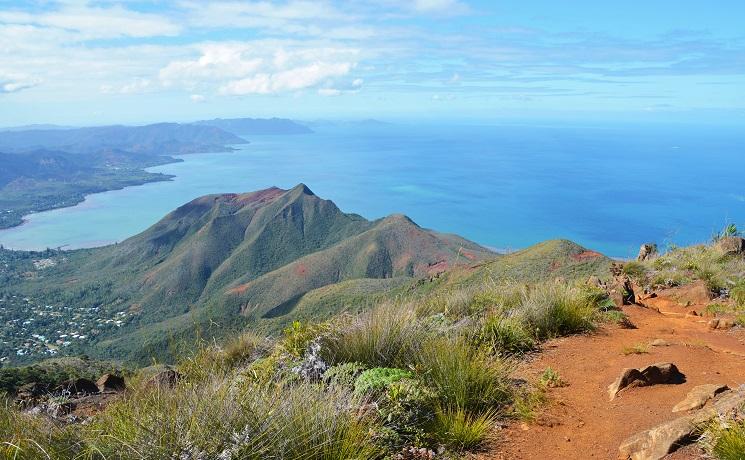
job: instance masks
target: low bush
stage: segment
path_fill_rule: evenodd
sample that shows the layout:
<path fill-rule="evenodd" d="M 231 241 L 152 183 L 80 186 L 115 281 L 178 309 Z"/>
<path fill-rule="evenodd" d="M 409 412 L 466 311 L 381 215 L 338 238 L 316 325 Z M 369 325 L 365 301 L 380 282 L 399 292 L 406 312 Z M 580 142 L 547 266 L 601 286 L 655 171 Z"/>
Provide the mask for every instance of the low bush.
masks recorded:
<path fill-rule="evenodd" d="M 378 394 L 387 390 L 390 385 L 403 379 L 413 377 L 412 373 L 406 370 L 395 368 L 374 368 L 363 371 L 356 380 L 354 386 L 355 393 L 359 395 Z"/>

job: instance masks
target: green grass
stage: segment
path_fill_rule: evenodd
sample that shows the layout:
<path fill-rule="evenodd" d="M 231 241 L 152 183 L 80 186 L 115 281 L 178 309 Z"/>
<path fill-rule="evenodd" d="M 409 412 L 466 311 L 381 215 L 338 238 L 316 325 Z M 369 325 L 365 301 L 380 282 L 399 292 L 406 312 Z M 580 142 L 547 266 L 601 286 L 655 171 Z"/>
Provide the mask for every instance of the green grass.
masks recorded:
<path fill-rule="evenodd" d="M 477 415 L 459 408 L 452 409 L 438 409 L 435 413 L 435 418 L 431 428 L 433 438 L 438 442 L 443 444 L 449 448 L 458 452 L 475 450 L 483 446 L 494 436 L 494 428 L 499 416 L 496 411 L 490 410 Z"/>
<path fill-rule="evenodd" d="M 715 458 L 721 460 L 745 460 L 745 421 L 739 420 L 739 421 L 727 419 L 716 419 L 705 426 L 701 442 L 709 453 Z"/>
<path fill-rule="evenodd" d="M 649 345 L 641 343 L 638 343 L 630 346 L 624 346 L 621 351 L 623 355 L 627 355 L 625 356 L 636 354 L 636 355 L 641 354 L 645 354 L 649 353 Z"/>

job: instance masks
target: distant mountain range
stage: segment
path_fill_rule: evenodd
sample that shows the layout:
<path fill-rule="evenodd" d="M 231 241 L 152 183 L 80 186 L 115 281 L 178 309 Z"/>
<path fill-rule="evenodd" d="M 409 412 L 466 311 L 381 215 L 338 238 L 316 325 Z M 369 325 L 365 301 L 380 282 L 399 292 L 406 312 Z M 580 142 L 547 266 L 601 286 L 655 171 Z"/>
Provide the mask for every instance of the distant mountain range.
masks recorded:
<path fill-rule="evenodd" d="M 264 119 L 245 118 L 227 119 L 219 119 L 198 121 L 193 124 L 216 127 L 231 133 L 239 135 L 278 135 L 301 134 L 308 134 L 313 132 L 311 129 L 304 125 L 291 120 L 278 118 Z"/>

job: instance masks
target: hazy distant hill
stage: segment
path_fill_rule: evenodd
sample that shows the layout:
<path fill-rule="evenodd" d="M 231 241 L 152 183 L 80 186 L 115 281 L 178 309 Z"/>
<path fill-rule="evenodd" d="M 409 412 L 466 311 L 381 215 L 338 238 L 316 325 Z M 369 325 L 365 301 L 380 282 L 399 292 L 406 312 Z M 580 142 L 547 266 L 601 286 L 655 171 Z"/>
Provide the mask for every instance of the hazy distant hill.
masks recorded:
<path fill-rule="evenodd" d="M 71 158 L 69 154 L 59 152 L 38 151 L 25 154 L 12 154 L 0 153 L 0 188 L 15 180 L 20 178 L 39 179 L 49 179 L 59 177 L 63 175 L 68 176 L 84 172 L 91 171 L 90 167 L 79 163 Z"/>
<path fill-rule="evenodd" d="M 309 127 L 288 119 L 273 118 L 269 119 L 239 118 L 233 119 L 219 119 L 197 121 L 193 124 L 204 126 L 213 126 L 238 135 L 272 135 L 305 134 L 313 132 Z"/>
<path fill-rule="evenodd" d="M 13 152 L 26 152 L 41 149 L 61 150 L 72 153 L 90 153 L 105 149 L 117 149 L 135 153 L 142 153 L 154 155 L 166 155 L 225 150 L 226 145 L 246 143 L 244 139 L 216 127 L 170 123 L 161 123 L 143 126 L 110 126 L 67 129 L 36 129 L 21 131 L 5 131 L 0 136 L 0 151 Z"/>

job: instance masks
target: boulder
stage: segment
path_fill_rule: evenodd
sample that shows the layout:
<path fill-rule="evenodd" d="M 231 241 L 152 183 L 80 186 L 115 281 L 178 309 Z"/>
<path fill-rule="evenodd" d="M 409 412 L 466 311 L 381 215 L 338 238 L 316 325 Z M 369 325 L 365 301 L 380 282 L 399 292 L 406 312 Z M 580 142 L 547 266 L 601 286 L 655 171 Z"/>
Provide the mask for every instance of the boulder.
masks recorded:
<path fill-rule="evenodd" d="M 655 258 L 658 254 L 658 246 L 654 243 L 646 243 L 641 245 L 637 258 L 636 260 L 641 262 Z"/>
<path fill-rule="evenodd" d="M 672 412 L 680 412 L 703 408 L 707 402 L 722 392 L 729 390 L 728 385 L 716 384 L 707 384 L 694 387 L 687 395 L 685 399 L 672 408 Z"/>
<path fill-rule="evenodd" d="M 680 447 L 695 440 L 694 434 L 699 426 L 718 416 L 742 416 L 745 402 L 745 388 L 741 387 L 735 391 L 726 391 L 718 395 L 711 405 L 685 415 L 681 417 L 636 434 L 626 439 L 619 447 L 619 458 L 627 460 L 660 460 Z"/>
<path fill-rule="evenodd" d="M 730 318 L 712 318 L 707 324 L 710 329 L 730 329 L 736 325 L 735 319 Z"/>
<path fill-rule="evenodd" d="M 170 389 L 175 387 L 178 382 L 182 379 L 182 375 L 174 369 L 167 368 L 160 371 L 148 379 L 146 383 L 146 386 L 162 388 L 166 388 Z"/>
<path fill-rule="evenodd" d="M 77 395 L 94 394 L 99 393 L 98 386 L 92 380 L 82 378 L 68 380 L 59 385 L 56 389 L 55 393 L 62 393 L 72 395 Z"/>
<path fill-rule="evenodd" d="M 717 248 L 721 250 L 725 255 L 740 255 L 745 254 L 745 238 L 734 236 L 728 236 L 720 239 L 716 244 Z"/>
<path fill-rule="evenodd" d="M 650 346 L 657 347 L 664 347 L 669 346 L 672 344 L 671 343 L 663 339 L 656 339 L 649 343 Z"/>
<path fill-rule="evenodd" d="M 100 377 L 96 383 L 97 386 L 100 392 L 119 392 L 125 390 L 126 386 L 123 378 L 119 376 L 107 373 Z"/>
<path fill-rule="evenodd" d="M 685 382 L 685 377 L 673 363 L 656 363 L 640 369 L 628 368 L 623 370 L 621 374 L 608 388 L 610 400 L 613 400 L 620 391 L 626 388 L 630 388 L 655 385 L 660 384 L 677 384 Z"/>

